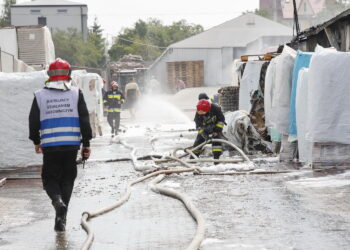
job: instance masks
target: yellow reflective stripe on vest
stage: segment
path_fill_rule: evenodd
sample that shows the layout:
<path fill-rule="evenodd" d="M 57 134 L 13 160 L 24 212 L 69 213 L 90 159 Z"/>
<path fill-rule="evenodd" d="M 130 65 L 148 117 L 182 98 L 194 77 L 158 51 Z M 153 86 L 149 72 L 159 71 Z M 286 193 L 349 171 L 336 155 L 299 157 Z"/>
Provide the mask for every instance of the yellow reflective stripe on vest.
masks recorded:
<path fill-rule="evenodd" d="M 121 109 L 120 109 L 114 108 L 116 109 L 108 109 L 108 112 L 121 112 Z"/>
<path fill-rule="evenodd" d="M 118 95 L 108 95 L 108 98 L 111 99 L 116 99 L 120 100 L 121 99 L 121 95 L 120 94 Z"/>

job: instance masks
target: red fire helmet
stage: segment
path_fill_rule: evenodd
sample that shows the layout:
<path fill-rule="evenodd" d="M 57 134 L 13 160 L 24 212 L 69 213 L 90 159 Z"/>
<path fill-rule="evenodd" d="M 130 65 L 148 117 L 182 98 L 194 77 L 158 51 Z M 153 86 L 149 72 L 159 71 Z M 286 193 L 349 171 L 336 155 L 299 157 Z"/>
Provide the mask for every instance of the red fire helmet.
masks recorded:
<path fill-rule="evenodd" d="M 115 86 L 118 87 L 118 83 L 115 81 L 113 81 L 110 83 L 111 87 Z"/>
<path fill-rule="evenodd" d="M 66 61 L 61 59 L 62 58 L 57 58 L 55 61 L 50 64 L 49 69 L 47 72 L 47 73 L 49 76 L 49 81 L 57 81 L 64 80 L 69 81 L 70 79 L 71 68 L 70 64 Z"/>
<path fill-rule="evenodd" d="M 211 104 L 210 101 L 209 101 L 205 99 L 202 99 L 198 101 L 197 106 L 197 111 L 199 111 L 210 112 L 211 108 Z"/>

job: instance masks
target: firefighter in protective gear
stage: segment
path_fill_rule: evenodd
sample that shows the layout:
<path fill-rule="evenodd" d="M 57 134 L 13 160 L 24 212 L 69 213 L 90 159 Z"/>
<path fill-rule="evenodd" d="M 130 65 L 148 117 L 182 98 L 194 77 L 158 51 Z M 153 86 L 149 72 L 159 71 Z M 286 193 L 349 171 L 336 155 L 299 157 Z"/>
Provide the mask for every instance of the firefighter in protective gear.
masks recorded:
<path fill-rule="evenodd" d="M 111 128 L 111 133 L 113 138 L 115 133 L 115 135 L 117 135 L 119 130 L 120 122 L 121 107 L 122 103 L 124 103 L 125 99 L 124 96 L 120 90 L 119 92 L 119 87 L 117 83 L 118 82 L 112 81 L 111 84 L 111 90 L 105 93 L 104 98 L 104 102 L 107 107 L 107 120 Z"/>
<path fill-rule="evenodd" d="M 221 110 L 220 106 L 213 104 L 207 99 L 202 99 L 198 101 L 197 108 L 197 112 L 194 119 L 198 133 L 197 137 L 194 143 L 193 147 L 195 147 L 209 139 L 210 135 L 212 136 L 212 139 L 220 139 L 221 137 L 222 131 L 225 124 L 225 118 Z M 218 160 L 223 151 L 221 143 L 213 142 L 212 145 L 212 150 L 214 158 Z M 198 157 L 201 152 L 201 149 L 196 149 L 198 150 L 193 151 Z"/>
<path fill-rule="evenodd" d="M 65 231 L 66 218 L 68 207 L 77 173 L 77 167 L 76 163 L 77 155 L 81 143 L 83 144 L 84 158 L 89 158 L 90 154 L 90 142 L 92 135 L 88 110 L 82 92 L 77 88 L 72 86 L 70 75 L 71 70 L 68 62 L 59 58 L 50 64 L 48 72 L 49 78 L 43 89 L 36 91 L 30 112 L 29 121 L 30 138 L 34 143 L 36 153 L 43 153 L 43 157 L 42 180 L 44 189 L 50 198 L 56 211 L 55 224 L 54 230 L 59 231 Z"/>

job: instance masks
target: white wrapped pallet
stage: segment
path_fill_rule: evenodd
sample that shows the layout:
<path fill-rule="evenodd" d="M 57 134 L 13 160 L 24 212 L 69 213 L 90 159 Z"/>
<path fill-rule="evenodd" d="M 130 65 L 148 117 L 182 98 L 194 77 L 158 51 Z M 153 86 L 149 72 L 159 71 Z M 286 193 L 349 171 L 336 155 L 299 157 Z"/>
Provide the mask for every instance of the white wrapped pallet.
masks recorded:
<path fill-rule="evenodd" d="M 299 160 L 302 162 L 307 163 L 311 161 L 311 154 L 312 144 L 306 137 L 307 126 L 308 104 L 308 68 L 302 68 L 299 72 L 297 85 L 296 96 L 296 117 L 298 145 L 299 155 Z"/>
<path fill-rule="evenodd" d="M 276 57 L 271 60 L 266 72 L 265 80 L 264 99 L 265 120 L 265 125 L 270 128 L 274 128 L 274 124 L 271 122 L 275 119 L 273 117 L 274 113 L 272 109 L 272 104 L 274 96 L 274 92 L 276 87 L 275 77 L 276 73 L 276 66 L 278 58 L 279 57 Z"/>
<path fill-rule="evenodd" d="M 271 118 L 271 122 L 274 126 L 277 131 L 282 134 L 288 134 L 289 125 L 290 107 L 290 103 L 292 83 L 292 78 L 295 58 L 296 56 L 296 51 L 289 47 L 285 46 L 282 53 L 278 58 L 276 65 L 275 83 L 275 87 L 273 95 L 272 104 L 272 111 L 274 114 Z"/>
<path fill-rule="evenodd" d="M 94 135 L 96 134 L 96 131 L 101 131 L 102 122 L 103 118 L 103 99 L 102 92 L 103 82 L 102 77 L 95 73 L 87 73 L 84 69 L 79 71 L 73 71 L 72 77 L 74 81 L 77 85 L 83 92 L 85 101 L 87 105 L 90 116 L 90 120 Z"/>
<path fill-rule="evenodd" d="M 47 27 L 33 26 L 22 26 L 17 28 L 18 54 L 19 59 L 31 66 L 37 68 L 41 69 L 45 69 L 51 62 L 55 60 L 55 53 L 54 46 L 51 35 L 50 31 Z"/>
<path fill-rule="evenodd" d="M 30 165 L 41 164 L 42 160 L 42 155 L 36 154 L 34 150 L 34 144 L 27 138 L 29 137 L 28 118 L 30 110 L 34 97 L 34 91 L 43 87 L 45 81 L 48 77 L 44 71 L 38 71 L 40 72 L 22 73 L 0 73 L 0 125 L 0 168 L 15 167 L 24 167 Z"/>
<path fill-rule="evenodd" d="M 309 110 L 308 111 L 308 117 L 307 130 L 308 136 L 312 142 L 327 142 L 346 144 L 350 144 L 350 86 L 349 82 L 350 76 L 350 53 L 344 52 L 332 52 L 324 50 L 315 54 L 311 60 L 309 74 L 308 101 Z"/>
<path fill-rule="evenodd" d="M 4 28 L 0 28 L 0 50 L 10 54 L 14 56 L 14 58 L 18 58 L 18 48 L 17 39 L 16 28 L 12 27 L 2 27 Z"/>
<path fill-rule="evenodd" d="M 246 64 L 242 78 L 240 82 L 239 99 L 239 108 L 240 110 L 244 110 L 248 112 L 250 112 L 251 106 L 251 93 L 258 89 L 260 77 L 260 74 L 262 66 L 265 62 L 266 61 L 248 61 Z"/>

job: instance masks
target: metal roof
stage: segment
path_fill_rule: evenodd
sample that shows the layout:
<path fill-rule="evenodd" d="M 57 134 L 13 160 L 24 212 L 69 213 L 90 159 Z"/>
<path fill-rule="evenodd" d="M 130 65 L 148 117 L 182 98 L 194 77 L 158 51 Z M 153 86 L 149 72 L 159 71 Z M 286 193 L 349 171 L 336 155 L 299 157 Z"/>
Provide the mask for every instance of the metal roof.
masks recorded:
<path fill-rule="evenodd" d="M 293 30 L 286 26 L 252 13 L 248 13 L 214 27 L 194 36 L 173 44 L 168 47 L 173 48 L 212 48 L 235 47 L 245 47 L 248 43 L 253 41 L 262 36 L 292 36 Z"/>
<path fill-rule="evenodd" d="M 18 4 L 12 5 L 10 6 L 13 7 L 29 7 L 33 6 L 37 7 L 50 6 L 88 6 L 85 4 L 64 0 L 36 0 L 34 1 L 30 1 Z"/>

